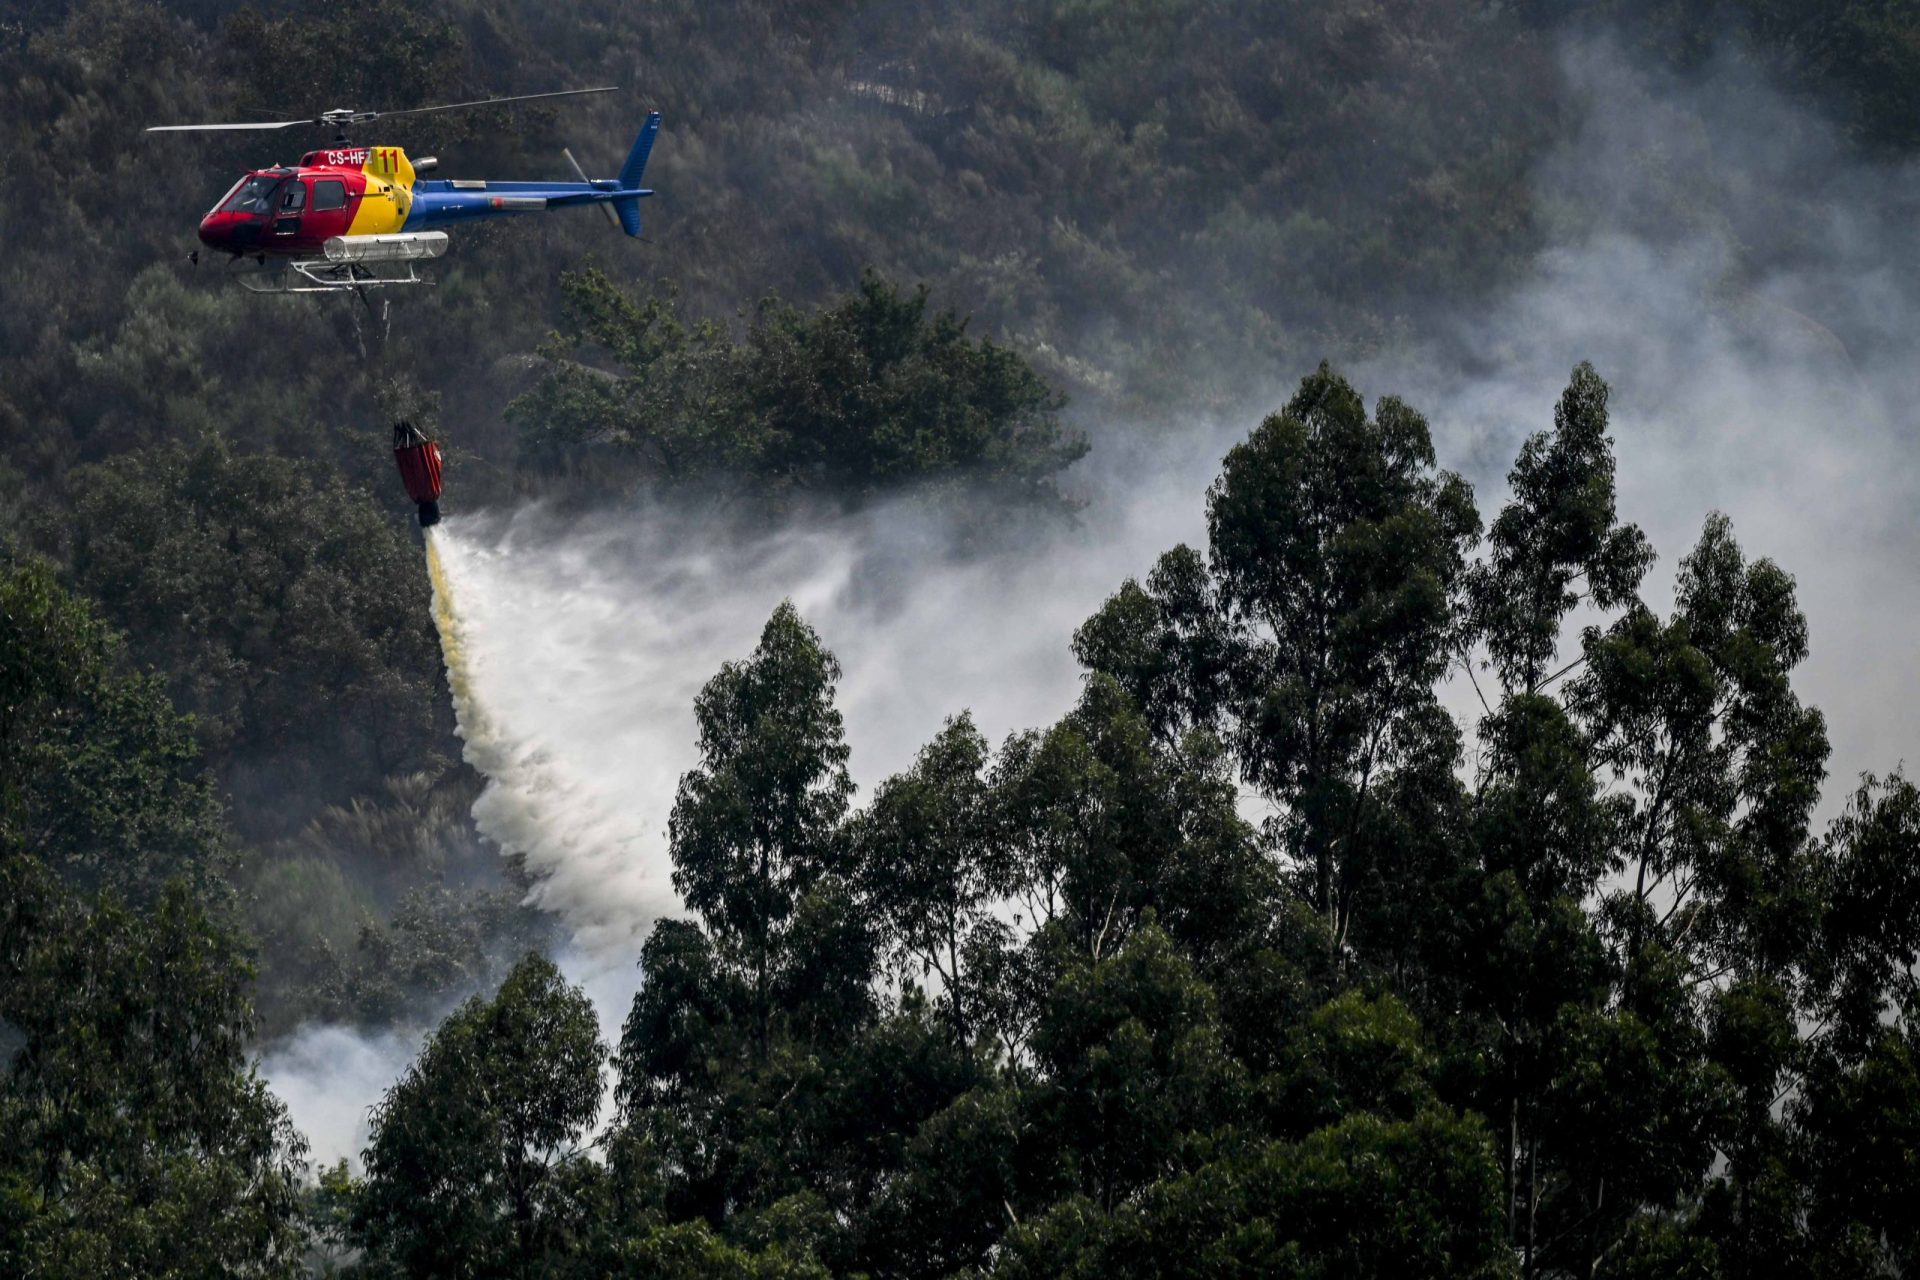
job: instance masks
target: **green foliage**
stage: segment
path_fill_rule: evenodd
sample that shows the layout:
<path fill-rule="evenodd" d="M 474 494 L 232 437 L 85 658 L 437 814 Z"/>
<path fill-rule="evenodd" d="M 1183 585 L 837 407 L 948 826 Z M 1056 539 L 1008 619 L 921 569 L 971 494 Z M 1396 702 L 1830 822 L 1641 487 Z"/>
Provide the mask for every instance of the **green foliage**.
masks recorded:
<path fill-rule="evenodd" d="M 1920 1007 L 1920 984 L 1914 969 L 1920 958 L 1920 879 L 1911 853 L 1920 841 L 1920 789 L 1901 775 L 1883 780 L 1866 777 L 1830 829 L 1815 866 L 1823 882 L 1818 890 L 1824 910 L 1812 950 L 1811 976 L 1816 984 L 1817 1006 L 1842 1040 L 1858 1044 L 1871 1040 L 1888 1014 L 1910 1019 Z"/>
<path fill-rule="evenodd" d="M 862 890 L 883 935 L 893 940 L 890 958 L 900 976 L 909 980 L 916 963 L 921 977 L 937 972 L 946 1011 L 961 1042 L 971 1041 L 989 1010 L 988 994 L 979 990 L 966 962 L 1005 945 L 1006 927 L 992 914 L 992 906 L 1011 888 L 1012 864 L 986 772 L 989 748 L 964 712 L 923 749 L 911 770 L 882 784 L 855 829 Z"/>
<path fill-rule="evenodd" d="M 1038 1222 L 1010 1233 L 1007 1256 L 994 1272 L 1003 1276 L 1232 1277 L 1501 1277 L 1515 1273 L 1493 1209 L 1497 1175 L 1479 1122 L 1429 1110 L 1401 1123 L 1358 1112 L 1296 1144 L 1277 1143 L 1157 1185 L 1137 1201 L 1106 1214 L 1086 1200 L 1066 1200 Z"/>
<path fill-rule="evenodd" d="M 1183 544 L 1163 555 L 1143 586 L 1131 578 L 1073 635 L 1074 654 L 1084 667 L 1117 680 L 1146 717 L 1161 741 L 1172 742 L 1193 727 L 1217 728 L 1231 697 L 1230 675 L 1241 656 L 1242 639 L 1225 620 L 1204 558 Z"/>
<path fill-rule="evenodd" d="M 252 1030 L 245 966 L 233 936 L 209 920 L 178 880 L 168 886 L 149 915 L 128 909 L 109 894 L 92 903 L 50 884 L 22 859 L 5 865 L 11 927 L 0 931 L 6 971 L 0 985 L 0 1031 L 10 1040 L 0 1101 L 0 1269 L 18 1275 L 291 1276 L 298 1271 L 304 1241 L 295 1185 L 305 1145 L 245 1058 Z"/>
<path fill-rule="evenodd" d="M 1652 57 L 1683 66 L 1693 65 L 1737 36 L 1736 56 L 1759 67 L 1834 110 L 1851 132 L 1878 149 L 1905 150 L 1920 142 L 1909 107 L 1920 71 L 1920 28 L 1907 8 L 1850 0 L 1817 0 L 1813 3 L 1784 0 L 1741 0 L 1729 5 L 1711 6 L 1679 0 L 1615 0 L 1604 8 L 1625 19 Z"/>
<path fill-rule="evenodd" d="M 1226 1050 L 1212 994 L 1163 932 L 1149 924 L 1138 930 L 1116 954 L 1067 967 L 1047 998 L 1032 1036 L 1033 1050 L 1050 1086 L 1038 1106 L 1059 1148 L 1077 1153 L 1082 1190 L 1108 1209 L 1146 1184 L 1178 1172 L 1189 1157 L 1188 1148 L 1218 1127 L 1233 1124 L 1246 1104 L 1245 1073 Z"/>
<path fill-rule="evenodd" d="M 1590 364 L 1578 365 L 1554 413 L 1554 431 L 1529 436 L 1509 477 L 1514 496 L 1488 529 L 1489 556 L 1468 577 L 1475 629 L 1483 636 L 1506 692 L 1536 692 L 1550 676 L 1564 617 L 1582 598 L 1605 610 L 1629 602 L 1652 559 L 1652 551 L 1637 526 L 1616 523 L 1612 442 L 1606 434 L 1608 389 Z"/>
<path fill-rule="evenodd" d="M 625 459 L 625 471 L 669 484 L 725 476 L 736 484 L 775 492 L 799 488 L 858 499 L 909 482 L 971 485 L 1058 501 L 1053 477 L 1087 449 L 1058 425 L 1060 399 L 1018 354 L 987 339 L 973 341 L 963 320 L 949 311 L 929 316 L 926 287 L 908 296 L 870 272 L 854 293 L 811 313 L 769 299 L 759 307 L 739 344 L 717 323 L 683 324 L 670 293 L 635 302 L 602 273 L 593 270 L 564 277 L 569 327 L 546 346 L 543 381 L 512 407 L 532 453 L 552 469 L 572 470 L 590 457 L 603 472 L 610 453 Z M 617 376 L 581 362 L 574 351 L 586 343 L 604 352 L 623 369 Z"/>
<path fill-rule="evenodd" d="M 696 699 L 702 766 L 683 777 L 669 825 L 675 884 L 689 906 L 703 914 L 722 958 L 741 972 L 752 989 L 755 1052 L 763 1059 L 769 1051 L 776 998 L 821 995 L 830 990 L 857 1006 L 866 973 L 857 961 L 862 945 L 837 936 L 850 866 L 847 846 L 837 829 L 852 792 L 840 714 L 831 701 L 840 666 L 788 602 L 774 611 L 750 660 L 727 664 Z M 853 972 L 831 970 L 852 963 Z"/>
<path fill-rule="evenodd" d="M 832 657 L 789 604 L 777 609 L 749 658 L 725 665 L 696 701 L 701 762 L 683 777 L 671 829 L 678 882 L 697 918 L 656 925 L 621 1040 L 606 1164 L 547 1164 L 540 1261 L 549 1270 L 930 1276 L 1833 1276 L 1899 1271 L 1914 1259 L 1904 1206 L 1916 1143 L 1912 875 L 1920 794 L 1902 778 L 1867 780 L 1823 838 L 1811 830 L 1825 737 L 1790 685 L 1809 640 L 1785 573 L 1744 557 L 1719 516 L 1682 564 L 1673 617 L 1661 620 L 1634 596 L 1648 553 L 1613 517 L 1604 384 L 1578 367 L 1552 432 L 1526 442 L 1489 556 L 1469 568 L 1472 501 L 1435 463 L 1418 415 L 1389 400 L 1373 415 L 1326 369 L 1228 458 L 1212 494 L 1212 554 L 1178 549 L 1106 603 L 1074 638 L 1089 673 L 1081 699 L 1057 724 L 990 746 L 962 714 L 855 813 Z M 451 1020 L 384 1113 L 381 1141 L 458 1043 L 473 1079 L 524 1066 L 524 1054 L 475 1036 L 475 1004 Z M 1500 674 L 1465 770 L 1462 733 L 1434 698 L 1451 662 L 1481 656 Z M 436 1220 L 484 1224 L 435 1245 L 444 1259 L 507 1259 L 498 1203 Z M 1614 612 L 1586 627 L 1573 665 L 1550 672 L 1580 578 Z M 1263 837 L 1238 814 L 1234 772 L 1272 786 L 1280 818 Z M 354 1203 L 413 1204 L 400 1165 L 375 1168 Z M 1311 835 L 1334 861 L 1341 907 L 1329 913 L 1301 843 Z M 447 1195 L 503 1185 L 492 1173 L 453 1177 Z"/>
<path fill-rule="evenodd" d="M 71 557 L 76 581 L 135 635 L 136 655 L 167 672 L 176 696 L 197 715 L 203 738 L 250 831 L 276 833 L 298 826 L 304 810 L 280 801 L 288 790 L 341 799 L 375 789 L 387 775 L 443 764 L 449 751 L 450 717 L 440 690 L 440 664 L 417 547 L 368 498 L 312 465 L 210 444 L 196 449 L 174 446 L 123 458 L 79 474 Z"/>
<path fill-rule="evenodd" d="M 825 1267 L 804 1255 L 796 1257 L 777 1245 L 757 1252 L 731 1245 L 718 1237 L 704 1222 L 659 1227 L 621 1247 L 616 1257 L 622 1274 L 656 1280 L 823 1280 L 831 1274 Z"/>
<path fill-rule="evenodd" d="M 606 1049 L 599 1041 L 592 1006 L 581 990 L 568 986 L 551 962 L 532 954 L 518 964 L 492 999 L 474 997 L 448 1018 L 375 1111 L 372 1136 L 364 1155 L 367 1179 L 353 1209 L 353 1229 L 368 1251 L 412 1273 L 537 1274 L 547 1260 L 564 1254 L 574 1233 L 572 1185 L 584 1156 L 577 1147 L 598 1113 Z"/>
<path fill-rule="evenodd" d="M 1740 965 L 1774 971 L 1807 929 L 1799 881 L 1806 872 L 1804 846 L 1828 751 L 1823 717 L 1794 696 L 1788 678 L 1807 653 L 1807 625 L 1795 602 L 1792 580 L 1770 561 L 1745 562 L 1724 515 L 1710 516 L 1696 549 L 1681 562 L 1674 617 L 1664 625 L 1644 606 L 1631 609 L 1608 629 L 1589 627 L 1583 637 L 1585 667 L 1568 689 L 1568 709 L 1585 723 L 1595 761 L 1633 782 L 1642 797 L 1623 841 L 1634 877 L 1632 896 L 1642 903 L 1663 883 L 1678 894 L 1663 923 Z"/>
<path fill-rule="evenodd" d="M 1411 1119 L 1434 1099 L 1432 1058 L 1422 1042 L 1421 1027 L 1404 1005 L 1389 994 L 1370 999 L 1358 990 L 1346 991 L 1291 1029 L 1288 1062 L 1271 1080 L 1272 1097 L 1268 1100 L 1277 1130 L 1303 1136 L 1359 1111 L 1371 1111 L 1388 1118 Z"/>
<path fill-rule="evenodd" d="M 169 877 L 182 875 L 213 886 L 226 859 L 225 828 L 213 790 L 202 775 L 192 720 L 175 712 L 157 677 L 130 672 L 122 641 L 90 605 L 60 587 L 49 565 L 0 547 L 0 760 L 0 858 L 15 848 L 30 853 L 70 882 L 90 889 L 108 885 L 138 900 L 150 900 Z"/>
<path fill-rule="evenodd" d="M 492 954 L 532 941 L 514 895 L 456 888 L 476 862 L 415 550 L 362 490 L 386 464 L 366 433 L 399 404 L 457 422 L 462 500 L 694 483 L 779 507 L 927 486 L 976 523 L 981 491 L 1062 506 L 1058 478 L 1084 447 L 1060 422 L 1061 400 L 1187 418 L 1243 396 L 1242 370 L 1376 354 L 1433 302 L 1500 290 L 1533 262 L 1550 221 L 1577 235 L 1595 209 L 1538 200 L 1538 162 L 1584 125 L 1559 49 L 1593 14 L 1558 5 L 1136 3 L 574 5 L 373 3 L 230 12 L 223 0 L 19 5 L 0 26 L 0 533 L 39 542 L 68 571 L 9 557 L 0 596 L 0 1273 L 286 1275 L 299 1267 L 304 1211 L 336 1265 L 354 1240 L 367 1274 L 1848 1276 L 1912 1271 L 1920 797 L 1904 777 L 1866 778 L 1824 834 L 1813 830 L 1827 737 L 1791 684 L 1811 645 L 1790 578 L 1710 518 L 1664 617 L 1637 599 L 1652 551 L 1617 515 L 1605 383 L 1579 365 L 1547 430 L 1524 444 L 1482 560 L 1469 562 L 1478 517 L 1413 411 L 1321 372 L 1231 455 L 1210 497 L 1207 553 L 1176 547 L 1073 637 L 1090 680 L 1068 715 L 996 751 L 960 718 L 854 816 L 831 657 L 790 608 L 700 698 L 701 755 L 672 818 L 677 880 L 698 920 L 662 922 L 645 946 L 603 1162 L 582 1157 L 605 1058 L 583 997 L 534 959 L 455 1014 L 383 1106 L 364 1184 L 333 1169 L 298 1202 L 298 1143 L 244 1058 L 253 1028 L 239 943 L 220 910 L 229 846 L 202 752 L 257 850 L 232 876 L 264 951 L 266 1020 L 391 1018 L 411 999 L 493 986 Z M 380 340 L 355 308 L 262 302 L 175 267 L 194 219 L 234 171 L 281 159 L 252 136 L 128 141 L 140 123 L 403 106 L 576 81 L 629 82 L 638 49 L 673 130 L 656 158 L 655 251 L 613 251 L 587 216 L 477 228 Z M 1831 102 L 1869 146 L 1910 148 L 1917 24 L 1900 5 L 1616 0 L 1602 7 L 1644 67 L 1745 63 Z M 1806 243 L 1795 191 L 1713 193 L 1721 133 L 1684 105 L 1704 141 L 1639 224 L 1723 242 L 1729 279 Z M 553 112 L 400 118 L 380 137 L 480 174 L 538 174 L 559 151 Z M 599 172 L 634 125 L 631 98 L 582 102 L 567 131 Z M 1497 676 L 1468 734 L 1433 693 L 1454 661 Z M 1240 818 L 1236 774 L 1270 807 L 1264 832 Z M 1581 604 L 1602 614 L 1562 653 Z"/>
<path fill-rule="evenodd" d="M 1807 1091 L 1797 1104 L 1807 1132 L 1812 1197 L 1809 1227 L 1816 1238 L 1865 1240 L 1879 1267 L 1896 1274 L 1920 1260 L 1920 1230 L 1909 1211 L 1920 1132 L 1920 1043 L 1911 1022 L 1899 1027 L 1881 1027 L 1853 1062 L 1826 1061 L 1811 1077 Z"/>
<path fill-rule="evenodd" d="M 1381 399 L 1372 418 L 1354 388 L 1323 364 L 1286 407 L 1230 452 L 1207 500 L 1212 563 L 1226 617 L 1245 634 L 1245 654 L 1235 671 L 1237 736 L 1245 776 L 1286 809 L 1283 836 L 1311 887 L 1312 902 L 1344 939 L 1362 879 L 1357 861 L 1344 854 L 1366 823 L 1375 775 L 1431 762 L 1432 687 L 1449 663 L 1458 626 L 1456 595 L 1479 524 L 1470 492 L 1457 476 L 1437 470 L 1427 423 L 1395 398 Z"/>

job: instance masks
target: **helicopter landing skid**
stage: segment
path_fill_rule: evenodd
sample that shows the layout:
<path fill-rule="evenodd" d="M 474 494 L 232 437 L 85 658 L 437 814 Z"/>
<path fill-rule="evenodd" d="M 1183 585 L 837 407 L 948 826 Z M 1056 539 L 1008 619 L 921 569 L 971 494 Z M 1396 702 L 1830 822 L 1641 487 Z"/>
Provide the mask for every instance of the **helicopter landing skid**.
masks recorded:
<path fill-rule="evenodd" d="M 416 273 L 413 262 L 372 265 L 361 262 L 336 262 L 325 259 L 293 259 L 281 267 L 238 273 L 238 280 L 243 287 L 258 294 L 309 293 L 358 291 L 377 286 L 430 284 L 434 282 Z"/>

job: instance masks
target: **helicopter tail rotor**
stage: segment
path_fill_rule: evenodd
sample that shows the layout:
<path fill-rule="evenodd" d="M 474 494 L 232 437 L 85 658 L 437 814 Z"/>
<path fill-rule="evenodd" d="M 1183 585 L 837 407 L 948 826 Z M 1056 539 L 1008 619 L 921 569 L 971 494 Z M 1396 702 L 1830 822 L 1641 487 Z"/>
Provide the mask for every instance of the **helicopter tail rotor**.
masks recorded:
<path fill-rule="evenodd" d="M 591 180 L 568 148 L 563 147 L 562 153 L 578 179 L 583 183 L 591 184 Z M 611 225 L 617 230 L 621 229 L 621 221 L 609 203 L 600 203 L 598 207 L 602 209 Z"/>

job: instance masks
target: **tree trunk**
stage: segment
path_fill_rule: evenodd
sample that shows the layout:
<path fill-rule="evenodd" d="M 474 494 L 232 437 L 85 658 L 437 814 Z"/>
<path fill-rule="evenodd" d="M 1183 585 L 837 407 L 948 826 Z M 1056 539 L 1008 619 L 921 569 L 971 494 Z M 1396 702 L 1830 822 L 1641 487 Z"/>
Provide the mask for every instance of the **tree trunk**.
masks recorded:
<path fill-rule="evenodd" d="M 1525 1276 L 1530 1280 L 1535 1274 L 1534 1264 L 1535 1254 L 1537 1208 L 1539 1194 L 1537 1152 L 1537 1135 L 1530 1136 L 1527 1146 L 1528 1180 L 1529 1184 L 1526 1231 Z"/>

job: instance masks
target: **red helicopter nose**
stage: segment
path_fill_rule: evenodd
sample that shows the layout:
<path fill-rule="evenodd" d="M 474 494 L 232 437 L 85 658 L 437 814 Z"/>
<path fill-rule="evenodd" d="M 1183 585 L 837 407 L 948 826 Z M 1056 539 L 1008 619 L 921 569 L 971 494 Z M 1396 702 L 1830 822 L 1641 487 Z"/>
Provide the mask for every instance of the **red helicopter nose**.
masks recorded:
<path fill-rule="evenodd" d="M 232 251 L 234 247 L 235 229 L 231 217 L 217 212 L 206 215 L 199 224 L 198 235 L 202 243 L 215 250 Z"/>
<path fill-rule="evenodd" d="M 262 220 L 246 212 L 221 209 L 209 213 L 201 220 L 198 233 L 201 241 L 211 249 L 237 255 L 252 253 L 261 237 Z"/>

